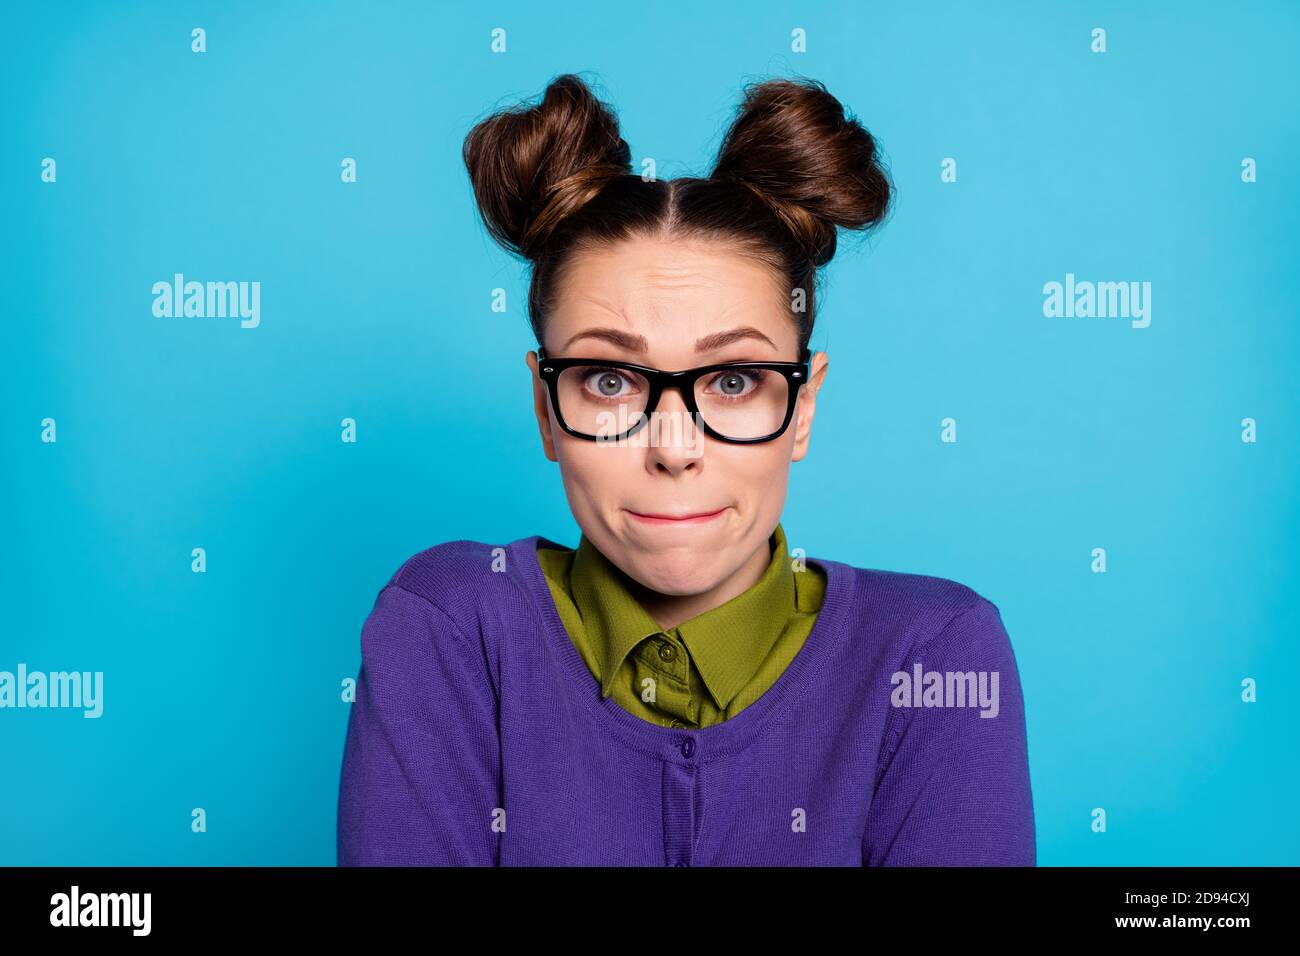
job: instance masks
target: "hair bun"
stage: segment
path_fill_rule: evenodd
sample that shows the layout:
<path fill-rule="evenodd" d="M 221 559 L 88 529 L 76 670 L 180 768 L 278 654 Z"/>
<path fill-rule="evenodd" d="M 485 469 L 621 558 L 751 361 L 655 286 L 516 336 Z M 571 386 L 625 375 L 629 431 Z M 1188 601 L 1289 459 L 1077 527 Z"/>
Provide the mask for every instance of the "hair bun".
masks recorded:
<path fill-rule="evenodd" d="M 743 184 L 785 223 L 814 265 L 821 266 L 833 257 L 836 247 L 836 227 L 860 229 L 876 225 L 885 218 L 894 191 L 887 172 L 878 161 L 876 140 L 855 118 L 846 117 L 842 104 L 818 81 L 810 79 L 778 79 L 751 85 L 723 142 L 711 178 Z"/>
<path fill-rule="evenodd" d="M 535 260 L 560 225 L 593 198 L 611 180 L 631 172 L 630 148 L 620 135 L 618 122 L 612 110 L 596 98 L 585 82 L 573 73 L 556 76 L 535 106 L 526 104 L 496 113 L 474 126 L 464 142 L 463 157 L 486 228 L 496 241 L 513 252 Z"/>

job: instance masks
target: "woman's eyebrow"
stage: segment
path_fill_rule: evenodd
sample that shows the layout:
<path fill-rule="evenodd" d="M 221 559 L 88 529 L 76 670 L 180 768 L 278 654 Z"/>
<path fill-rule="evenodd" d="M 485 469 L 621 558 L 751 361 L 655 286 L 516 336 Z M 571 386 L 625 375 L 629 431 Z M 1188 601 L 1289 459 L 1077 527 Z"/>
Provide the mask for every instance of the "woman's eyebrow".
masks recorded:
<path fill-rule="evenodd" d="M 749 326 L 744 326 L 722 332 L 711 334 L 696 341 L 695 352 L 705 352 L 718 350 L 733 342 L 749 339 L 757 339 L 766 343 L 774 349 L 778 348 L 770 338 L 757 329 Z"/>
<path fill-rule="evenodd" d="M 614 328 L 600 327 L 581 331 L 573 336 L 561 347 L 562 351 L 567 351 L 575 341 L 585 338 L 591 338 L 607 341 L 614 345 L 634 352 L 645 353 L 648 349 L 648 344 L 644 336 L 636 335 Z"/>
<path fill-rule="evenodd" d="M 578 339 L 591 338 L 607 341 L 614 345 L 634 352 L 645 353 L 648 349 L 648 343 L 644 336 L 636 335 L 618 329 L 606 327 L 599 327 L 581 331 L 570 338 L 561 348 L 567 351 Z M 702 337 L 695 344 L 695 351 L 701 353 L 718 350 L 734 342 L 749 339 L 757 339 L 776 349 L 777 347 L 770 338 L 754 327 L 743 326 Z"/>

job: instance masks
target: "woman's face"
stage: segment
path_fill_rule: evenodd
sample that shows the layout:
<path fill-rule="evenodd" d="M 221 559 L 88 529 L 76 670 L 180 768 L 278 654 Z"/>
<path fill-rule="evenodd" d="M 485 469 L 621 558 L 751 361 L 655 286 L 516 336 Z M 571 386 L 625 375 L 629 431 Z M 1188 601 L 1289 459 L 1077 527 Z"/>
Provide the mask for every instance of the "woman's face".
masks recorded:
<path fill-rule="evenodd" d="M 555 420 L 546 386 L 539 376 L 535 352 L 526 353 L 533 376 L 535 408 L 546 456 L 559 464 L 569 505 L 582 531 L 607 558 L 646 587 L 665 595 L 694 595 L 724 587 L 738 573 L 756 581 L 770 559 L 767 542 L 781 516 L 787 492 L 789 465 L 806 455 L 818 389 L 828 367 L 825 352 L 812 356 L 810 383 L 802 387 L 791 423 L 783 435 L 766 443 L 744 445 L 719 441 L 698 430 L 678 391 L 665 389 L 656 410 L 663 426 L 654 440 L 647 425 L 626 443 L 600 443 L 569 436 Z M 600 250 L 579 254 L 571 263 L 542 342 L 549 356 L 619 360 L 669 371 L 736 361 L 797 361 L 797 330 L 789 294 L 766 268 L 718 243 L 640 237 Z M 714 517 L 684 521 L 650 520 L 645 515 L 699 515 L 715 512 Z"/>

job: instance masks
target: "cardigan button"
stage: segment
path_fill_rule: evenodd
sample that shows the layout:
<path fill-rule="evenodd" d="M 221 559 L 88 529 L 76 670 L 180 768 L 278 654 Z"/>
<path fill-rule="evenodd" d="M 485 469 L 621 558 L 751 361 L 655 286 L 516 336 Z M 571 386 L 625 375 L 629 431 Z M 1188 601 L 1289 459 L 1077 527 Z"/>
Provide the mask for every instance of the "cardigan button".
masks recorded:
<path fill-rule="evenodd" d="M 660 658 L 666 662 L 670 662 L 674 660 L 676 656 L 676 648 L 671 644 L 666 642 L 660 644 L 658 652 Z"/>
<path fill-rule="evenodd" d="M 684 757 L 691 758 L 695 752 L 696 748 L 695 742 L 691 737 L 686 737 L 681 741 L 680 750 Z"/>

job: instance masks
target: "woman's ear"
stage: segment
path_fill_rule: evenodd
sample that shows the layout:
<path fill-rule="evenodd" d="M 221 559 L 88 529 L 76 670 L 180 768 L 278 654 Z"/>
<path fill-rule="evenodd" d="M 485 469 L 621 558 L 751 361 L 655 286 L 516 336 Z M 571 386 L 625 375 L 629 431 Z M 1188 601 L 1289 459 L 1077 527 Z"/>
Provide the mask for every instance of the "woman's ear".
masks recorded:
<path fill-rule="evenodd" d="M 550 461 L 557 461 L 549 403 L 548 389 L 539 374 L 536 351 L 530 350 L 525 354 L 525 360 L 532 373 L 533 399 L 535 412 L 545 455 Z"/>
<path fill-rule="evenodd" d="M 802 386 L 796 409 L 795 437 L 791 461 L 799 461 L 805 457 L 810 443 L 811 430 L 816 408 L 816 396 L 824 380 L 829 363 L 826 353 L 819 351 L 812 355 L 809 381 Z"/>

